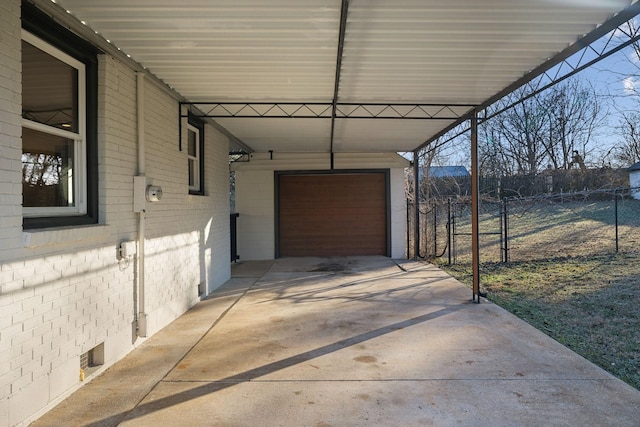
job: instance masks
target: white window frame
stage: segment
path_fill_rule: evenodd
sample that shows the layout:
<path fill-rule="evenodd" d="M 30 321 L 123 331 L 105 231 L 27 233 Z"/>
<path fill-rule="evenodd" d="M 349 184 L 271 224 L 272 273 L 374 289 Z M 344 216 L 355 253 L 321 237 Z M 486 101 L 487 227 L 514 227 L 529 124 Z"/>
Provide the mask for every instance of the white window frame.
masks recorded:
<path fill-rule="evenodd" d="M 200 139 L 202 136 L 200 135 L 201 129 L 189 123 L 187 125 L 188 132 L 194 132 L 196 139 L 196 152 L 195 156 L 189 155 L 189 150 L 188 144 L 187 146 L 187 165 L 189 168 L 189 162 L 193 161 L 195 165 L 194 174 L 194 185 L 188 185 L 189 191 L 196 192 L 202 191 L 202 184 L 200 181 L 201 172 L 200 170 L 201 166 L 201 162 L 200 155 L 201 157 L 200 146 Z M 187 143 L 189 143 L 188 133 L 187 134 Z"/>
<path fill-rule="evenodd" d="M 87 214 L 87 200 L 86 135 L 86 74 L 85 65 L 81 62 L 34 35 L 23 29 L 21 39 L 28 43 L 72 67 L 78 71 L 77 86 L 77 108 L 78 133 L 46 125 L 41 123 L 22 118 L 22 127 L 60 137 L 66 138 L 74 141 L 74 164 L 72 172 L 75 180 L 72 197 L 75 205 L 71 207 L 23 207 L 23 217 L 37 217 L 73 215 Z"/>

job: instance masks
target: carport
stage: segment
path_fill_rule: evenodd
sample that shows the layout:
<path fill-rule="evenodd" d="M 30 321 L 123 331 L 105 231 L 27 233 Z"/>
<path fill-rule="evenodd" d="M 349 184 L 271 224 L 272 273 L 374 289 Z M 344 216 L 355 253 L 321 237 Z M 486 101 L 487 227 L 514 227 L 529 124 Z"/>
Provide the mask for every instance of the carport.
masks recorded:
<path fill-rule="evenodd" d="M 432 0 L 323 0 L 313 1 L 279 0 L 274 2 L 195 0 L 175 4 L 167 1 L 102 2 L 79 0 L 55 0 L 67 13 L 85 23 L 87 34 L 98 33 L 103 39 L 101 48 L 120 57 L 124 55 L 157 77 L 157 81 L 185 97 L 176 116 L 214 120 L 232 141 L 230 151 L 238 153 L 269 153 L 270 159 L 283 153 L 315 153 L 325 158 L 318 167 L 326 173 L 315 180 L 324 181 L 345 171 L 335 165 L 342 156 L 375 153 L 413 152 L 413 165 L 417 168 L 418 156 L 451 130 L 466 123 L 471 132 L 472 175 L 477 178 L 477 125 L 485 108 L 517 88 L 543 75 L 552 83 L 612 52 L 613 48 L 590 50 L 589 46 L 607 34 L 615 51 L 639 38 L 625 30 L 625 23 L 640 11 L 637 2 L 628 0 L 468 0 L 454 1 Z M 474 178 L 473 197 L 474 301 L 479 298 L 478 187 Z M 43 1 L 41 6 L 60 20 L 70 19 L 54 5 Z M 569 61 L 573 54 L 582 52 L 579 60 Z"/>

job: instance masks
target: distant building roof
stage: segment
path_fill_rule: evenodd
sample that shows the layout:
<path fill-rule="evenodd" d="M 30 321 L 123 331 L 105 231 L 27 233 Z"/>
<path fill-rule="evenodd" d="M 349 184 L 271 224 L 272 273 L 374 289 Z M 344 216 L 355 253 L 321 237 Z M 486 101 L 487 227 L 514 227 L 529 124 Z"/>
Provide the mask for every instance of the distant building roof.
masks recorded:
<path fill-rule="evenodd" d="M 459 177 L 471 176 L 467 169 L 463 166 L 431 166 L 429 170 L 429 174 L 431 178 Z M 420 168 L 420 176 L 423 177 L 425 173 L 425 168 Z"/>
<path fill-rule="evenodd" d="M 629 167 L 628 171 L 640 171 L 640 162 L 639 162 Z"/>

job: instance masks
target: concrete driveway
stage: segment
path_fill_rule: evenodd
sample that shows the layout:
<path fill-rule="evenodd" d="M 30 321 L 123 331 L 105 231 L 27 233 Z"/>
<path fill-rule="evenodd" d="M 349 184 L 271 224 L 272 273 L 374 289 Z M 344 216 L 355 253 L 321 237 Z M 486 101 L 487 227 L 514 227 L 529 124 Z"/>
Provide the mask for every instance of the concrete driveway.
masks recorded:
<path fill-rule="evenodd" d="M 37 426 L 87 425 L 96 426 L 579 426 L 640 426 L 640 392 L 615 378 L 492 303 L 472 304 L 470 290 L 430 264 L 377 257 L 283 259 L 234 265 L 233 279 L 32 425 Z"/>

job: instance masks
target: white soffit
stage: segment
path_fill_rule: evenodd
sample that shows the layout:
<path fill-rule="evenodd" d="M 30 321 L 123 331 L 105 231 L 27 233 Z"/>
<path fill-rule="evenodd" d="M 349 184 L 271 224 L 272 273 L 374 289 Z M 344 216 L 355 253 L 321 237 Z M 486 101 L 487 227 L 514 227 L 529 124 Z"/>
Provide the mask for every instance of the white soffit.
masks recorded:
<path fill-rule="evenodd" d="M 330 101 L 333 93 L 340 17 L 340 2 L 335 0 L 300 1 L 296 0 L 184 0 L 56 0 L 59 4 L 126 53 L 191 101 L 248 100 L 307 100 Z"/>
<path fill-rule="evenodd" d="M 402 152 L 412 151 L 418 144 L 426 141 L 417 141 L 421 135 L 435 135 L 452 122 L 448 120 L 414 120 L 392 119 L 338 119 L 336 123 L 336 127 L 334 143 L 334 152 L 383 152 L 387 151 Z"/>
<path fill-rule="evenodd" d="M 341 103 L 361 103 L 480 104 L 498 93 L 632 3 L 628 0 L 349 0 L 341 74 L 337 101 Z M 237 101 L 250 102 L 276 101 L 311 102 L 332 102 L 334 94 L 341 11 L 341 0 L 189 0 L 55 0 L 58 4 L 145 67 L 190 101 L 213 102 Z M 334 151 L 411 151 L 455 120 L 336 119 Z M 327 152 L 330 148 L 331 123 L 326 119 L 228 118 L 217 121 L 255 150 Z"/>
<path fill-rule="evenodd" d="M 229 118 L 215 120 L 230 132 L 243 141 L 250 142 L 251 148 L 255 151 L 306 152 L 329 152 L 329 146 L 331 123 L 331 119 L 303 118 Z"/>
<path fill-rule="evenodd" d="M 340 88 L 340 101 L 365 102 L 387 100 L 447 104 L 451 103 L 480 104 L 565 48 L 606 20 L 610 15 L 623 9 L 630 2 L 619 0 L 391 0 L 386 1 L 350 0 Z"/>

